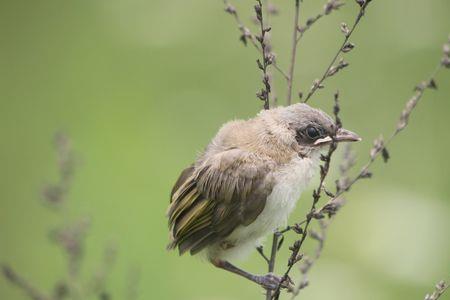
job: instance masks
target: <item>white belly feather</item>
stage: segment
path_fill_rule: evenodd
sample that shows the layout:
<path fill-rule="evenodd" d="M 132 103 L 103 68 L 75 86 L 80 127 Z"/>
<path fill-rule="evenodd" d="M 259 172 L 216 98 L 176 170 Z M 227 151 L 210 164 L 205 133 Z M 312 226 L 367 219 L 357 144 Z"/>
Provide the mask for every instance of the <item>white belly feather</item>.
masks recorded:
<path fill-rule="evenodd" d="M 270 195 L 268 197 L 264 209 L 254 222 L 247 226 L 241 226 L 235 229 L 227 239 L 236 246 L 228 249 L 223 249 L 218 245 L 211 247 L 208 251 L 208 256 L 227 260 L 232 260 L 246 257 L 255 247 L 259 245 L 267 234 L 274 232 L 275 229 L 281 226 L 286 226 L 288 217 L 295 207 L 298 200 L 302 192 L 306 187 L 313 176 L 315 169 L 318 164 L 318 158 L 305 158 L 295 157 L 292 161 L 281 168 L 274 174 L 277 181 Z"/>

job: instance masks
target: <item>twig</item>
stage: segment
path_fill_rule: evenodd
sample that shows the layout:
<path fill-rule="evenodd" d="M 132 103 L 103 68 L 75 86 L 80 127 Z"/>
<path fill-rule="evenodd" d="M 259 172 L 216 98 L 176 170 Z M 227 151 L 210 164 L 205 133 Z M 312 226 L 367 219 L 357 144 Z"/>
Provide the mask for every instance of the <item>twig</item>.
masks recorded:
<path fill-rule="evenodd" d="M 389 154 L 387 147 L 398 134 L 405 129 L 408 124 L 409 118 L 412 112 L 424 94 L 426 89 L 436 89 L 436 83 L 435 78 L 443 67 L 447 67 L 441 62 L 432 73 L 428 80 L 421 82 L 417 87 L 416 85 L 415 93 L 406 104 L 397 123 L 397 126 L 389 138 L 385 141 L 381 136 L 374 141 L 374 145 L 371 150 L 369 159 L 356 176 L 352 179 L 346 182 L 338 181 L 337 184 L 337 194 L 316 212 L 316 217 L 319 218 L 323 216 L 323 213 L 327 213 L 333 205 L 332 204 L 344 193 L 350 190 L 353 185 L 361 179 L 369 178 L 373 175 L 369 170 L 372 165 L 378 157 L 382 156 L 386 162 L 389 158 Z"/>
<path fill-rule="evenodd" d="M 329 215 L 329 220 L 321 219 L 319 221 L 319 226 L 320 232 L 310 231 L 309 236 L 318 242 L 318 244 L 315 251 L 315 255 L 312 257 L 306 257 L 300 267 L 302 278 L 298 285 L 293 290 L 291 299 L 293 299 L 299 294 L 302 289 L 306 288 L 309 284 L 308 277 L 307 278 L 308 273 L 317 260 L 320 258 L 324 245 L 327 234 L 327 231 L 334 218 L 335 214 L 334 213 Z M 341 176 L 342 179 L 347 178 L 348 171 L 351 169 L 355 162 L 355 158 L 351 149 L 350 144 L 347 144 L 344 151 L 343 158 L 339 167 Z M 335 212 L 342 206 L 344 201 L 341 198 L 341 201 L 335 203 Z"/>
<path fill-rule="evenodd" d="M 365 13 L 367 7 L 371 0 L 361 0 L 356 2 L 358 2 L 360 6 L 359 12 L 350 30 L 344 22 L 341 26 L 341 29 L 345 37 L 343 42 L 331 61 L 320 79 L 316 79 L 313 84 L 311 88 L 304 101 L 306 104 L 313 94 L 319 89 L 324 88 L 323 83 L 327 77 L 333 76 L 335 74 L 341 69 L 342 69 L 349 65 L 342 60 L 341 63 L 333 67 L 336 61 L 340 54 L 350 51 L 355 46 L 351 43 L 348 42 L 356 27 L 357 27 Z"/>
<path fill-rule="evenodd" d="M 269 27 L 265 27 L 264 23 L 263 10 L 263 6 L 260 0 L 256 0 L 257 3 L 254 7 L 257 19 L 259 23 L 260 29 L 260 35 L 255 37 L 259 43 L 262 51 L 262 62 L 258 58 L 257 62 L 258 68 L 262 71 L 263 77 L 262 82 L 264 86 L 260 91 L 256 94 L 259 99 L 264 102 L 264 109 L 268 110 L 270 107 L 269 99 L 271 91 L 270 78 L 268 74 L 268 67 L 272 64 L 273 60 L 273 56 L 268 52 L 267 45 L 265 40 L 266 34 L 272 29 Z"/>
<path fill-rule="evenodd" d="M 312 207 L 305 220 L 299 223 L 305 223 L 301 239 L 295 242 L 292 248 L 293 254 L 289 260 L 287 270 L 282 278 L 287 278 L 287 277 L 292 268 L 292 257 L 298 254 L 303 243 L 306 238 L 306 232 L 312 219 L 322 219 L 326 213 L 330 216 L 334 215 L 339 207 L 336 203 L 341 195 L 349 190 L 358 180 L 365 178 L 369 178 L 373 175 L 369 171 L 370 167 L 377 158 L 381 156 L 386 162 L 389 158 L 387 147 L 396 136 L 408 126 L 409 117 L 427 89 L 435 89 L 437 86 L 435 79 L 439 72 L 443 68 L 450 68 L 450 58 L 449 60 L 450 51 L 446 51 L 447 46 L 444 46 L 444 54 L 439 65 L 434 70 L 428 80 L 422 82 L 416 86 L 414 95 L 406 104 L 397 123 L 395 130 L 386 142 L 380 137 L 374 141 L 374 145 L 370 152 L 370 156 L 369 161 L 365 164 L 361 170 L 353 179 L 348 181 L 345 185 L 341 185 L 341 181 L 337 181 L 337 191 L 333 198 L 318 210 L 315 209 L 315 203 L 317 203 L 317 194 L 318 190 L 314 191 Z M 321 170 L 321 180 L 319 184 L 320 191 L 323 184 L 322 177 L 324 166 Z M 278 287 L 275 294 L 274 299 L 278 299 L 280 287 Z M 295 263 L 300 260 L 294 260 Z M 328 155 L 331 155 L 329 150 Z"/>
<path fill-rule="evenodd" d="M 307 31 L 320 19 L 325 16 L 330 14 L 334 11 L 339 9 L 340 7 L 344 5 L 344 3 L 343 3 L 338 0 L 328 0 L 326 4 L 324 5 L 323 12 L 320 13 L 313 17 L 308 18 L 304 26 L 298 27 L 298 30 L 299 34 L 297 38 L 297 43 L 299 43 L 302 38 Z"/>
<path fill-rule="evenodd" d="M 374 141 L 374 145 L 370 152 L 370 156 L 369 160 L 363 167 L 359 173 L 352 180 L 348 180 L 345 185 L 341 185 L 343 181 L 337 181 L 336 194 L 323 206 L 316 210 L 316 204 L 320 196 L 320 191 L 322 191 L 324 177 L 327 173 L 327 168 L 326 163 L 321 169 L 321 179 L 319 184 L 319 188 L 314 191 L 312 206 L 305 220 L 301 222 L 305 224 L 303 230 L 301 239 L 295 242 L 291 249 L 293 253 L 288 263 L 288 267 L 283 278 L 287 278 L 294 263 L 300 260 L 295 259 L 297 256 L 306 238 L 308 227 L 312 219 L 322 219 L 326 213 L 330 216 L 335 214 L 338 207 L 336 203 L 341 195 L 349 190 L 355 183 L 361 179 L 371 177 L 371 173 L 369 172 L 369 168 L 378 157 L 382 156 L 386 163 L 389 158 L 387 147 L 391 142 L 401 131 L 405 129 L 408 123 L 410 115 L 422 97 L 426 89 L 435 89 L 437 86 L 435 78 L 441 69 L 445 67 L 450 68 L 449 58 L 450 51 L 446 51 L 446 47 L 444 45 L 444 54 L 439 64 L 432 73 L 428 80 L 422 82 L 416 86 L 414 95 L 407 103 L 401 114 L 396 127 L 389 139 L 385 141 L 380 137 Z M 278 287 L 274 294 L 274 299 L 278 299 L 280 291 L 280 287 Z M 327 156 L 330 157 L 332 153 L 332 144 Z M 335 114 L 337 117 L 336 110 L 339 112 L 338 105 L 335 105 Z"/>
<path fill-rule="evenodd" d="M 249 28 L 245 26 L 240 18 L 238 13 L 236 9 L 228 0 L 224 0 L 225 7 L 225 11 L 233 16 L 238 26 L 238 28 L 241 33 L 240 39 L 246 46 L 248 39 L 256 50 L 261 53 L 263 52 L 258 43 L 255 35 L 251 32 Z M 275 57 L 272 53 L 273 60 L 272 58 L 272 66 L 288 81 L 288 76 L 286 72 L 277 64 Z"/>
<path fill-rule="evenodd" d="M 279 238 L 281 235 L 280 233 L 276 232 L 273 235 L 272 243 L 271 252 L 270 258 L 268 262 L 268 271 L 269 273 L 273 273 L 275 268 L 276 257 L 277 251 L 278 253 Z M 266 292 L 266 300 L 268 300 L 272 299 L 272 291 L 269 289 L 267 289 Z"/>
<path fill-rule="evenodd" d="M 425 300 L 436 300 L 440 298 L 449 287 L 449 283 L 448 285 L 445 281 L 442 280 L 435 285 L 435 289 L 432 294 L 427 294 L 424 299 Z"/>
<path fill-rule="evenodd" d="M 274 15 L 278 12 L 277 11 L 276 7 L 268 0 L 264 0 L 263 6 L 264 4 L 266 7 L 265 11 L 264 9 L 265 15 L 265 20 L 266 26 L 271 27 L 270 20 L 270 15 Z M 275 85 L 273 79 L 273 75 L 271 70 L 268 70 L 267 72 L 269 79 L 269 83 L 271 87 L 271 93 L 270 98 L 271 102 L 271 106 L 276 107 L 278 104 L 278 97 L 276 91 Z M 271 38 L 271 36 L 269 32 L 266 36 L 266 42 L 268 50 L 270 51 L 273 58 L 273 62 L 276 62 L 275 55 L 272 51 Z M 275 67 L 274 63 L 271 64 Z"/>
<path fill-rule="evenodd" d="M 139 298 L 139 287 L 141 279 L 141 270 L 138 266 L 134 266 L 128 271 L 127 276 L 125 294 L 125 295 L 124 299 L 129 300 L 135 300 Z"/>
<path fill-rule="evenodd" d="M 296 58 L 298 42 L 297 40 L 298 32 L 299 21 L 300 9 L 300 0 L 295 0 L 294 26 L 292 40 L 291 56 L 290 61 L 288 78 L 287 83 L 287 105 L 291 105 L 292 94 L 292 90 L 294 75 Z"/>
<path fill-rule="evenodd" d="M 10 283 L 15 285 L 20 289 L 26 293 L 30 299 L 37 300 L 49 300 L 52 299 L 48 296 L 44 294 L 36 288 L 30 283 L 13 270 L 10 266 L 4 265 L 2 265 L 1 268 L 4 276 Z"/>
<path fill-rule="evenodd" d="M 256 248 L 257 251 L 266 262 L 268 265 L 270 261 L 270 259 L 265 255 L 263 246 L 261 245 Z"/>
<path fill-rule="evenodd" d="M 324 156 L 322 154 L 321 158 L 324 163 L 320 168 L 320 179 L 319 186 L 313 192 L 313 199 L 309 213 L 307 214 L 305 224 L 303 229 L 301 232 L 301 238 L 294 243 L 290 248 L 292 252 L 290 257 L 288 261 L 288 267 L 283 276 L 282 282 L 288 279 L 289 274 L 293 266 L 302 259 L 303 255 L 299 254 L 301 248 L 308 234 L 308 230 L 311 222 L 314 216 L 316 210 L 316 206 L 321 196 L 323 190 L 325 178 L 327 177 L 329 171 L 331 159 L 333 154 L 337 148 L 337 142 L 335 141 L 336 131 L 340 128 L 342 124 L 338 115 L 340 110 L 339 107 L 339 92 L 337 91 L 334 96 L 335 103 L 334 108 L 334 113 L 336 121 L 336 125 L 335 130 L 332 137 L 333 141 L 331 143 L 329 147 L 328 153 Z M 275 291 L 274 290 L 273 299 L 277 300 L 279 298 L 281 286 L 281 282 Z"/>
<path fill-rule="evenodd" d="M 62 207 L 65 202 L 66 198 L 71 186 L 76 165 L 75 155 L 72 149 L 72 144 L 70 139 L 63 133 L 59 132 L 55 134 L 53 143 L 56 150 L 58 167 L 59 177 L 56 183 L 45 186 L 42 192 L 42 196 L 44 203 L 53 209 L 58 209 Z"/>
<path fill-rule="evenodd" d="M 324 243 L 326 236 L 327 229 L 330 222 L 331 221 L 319 220 L 320 228 L 320 232 L 315 232 L 317 231 L 310 230 L 309 234 L 310 238 L 311 238 L 317 241 L 317 246 L 313 257 L 304 257 L 302 261 L 303 261 L 300 267 L 300 271 L 302 275 L 302 278 L 298 285 L 293 289 L 291 299 L 294 299 L 299 294 L 302 289 L 306 288 L 309 284 L 308 273 L 314 264 L 320 257 L 321 254 L 324 247 Z"/>
<path fill-rule="evenodd" d="M 351 189 L 355 183 L 362 179 L 371 178 L 372 174 L 369 170 L 373 163 L 381 156 L 386 163 L 389 158 L 389 153 L 387 148 L 399 133 L 407 127 L 409 120 L 411 114 L 421 99 L 427 89 L 436 89 L 437 85 L 435 79 L 440 71 L 444 68 L 450 68 L 450 58 L 449 60 L 450 51 L 446 52 L 446 45 L 450 45 L 450 39 L 449 42 L 444 45 L 444 54 L 439 64 L 431 74 L 428 80 L 423 81 L 415 87 L 415 93 L 407 102 L 398 120 L 396 127 L 390 137 L 385 141 L 381 136 L 374 141 L 374 145 L 370 151 L 369 159 L 356 176 L 352 179 L 346 177 L 336 181 L 336 194 L 325 204 L 314 212 L 313 217 L 317 219 L 323 218 L 325 214 L 334 214 L 336 209 L 336 203 L 343 194 Z M 299 223 L 302 224 L 306 222 L 307 218 Z"/>

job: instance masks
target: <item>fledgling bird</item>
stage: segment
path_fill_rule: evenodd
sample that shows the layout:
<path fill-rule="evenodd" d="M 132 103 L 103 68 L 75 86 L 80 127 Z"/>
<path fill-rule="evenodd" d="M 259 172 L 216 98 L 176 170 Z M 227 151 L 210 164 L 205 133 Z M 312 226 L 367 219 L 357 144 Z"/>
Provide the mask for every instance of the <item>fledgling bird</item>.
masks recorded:
<path fill-rule="evenodd" d="M 182 172 L 172 190 L 171 201 L 168 211 L 170 234 L 169 250 L 178 247 L 180 255 L 188 251 L 193 255 L 202 252 L 213 265 L 240 275 L 268 289 L 275 289 L 281 282 L 281 278 L 272 274 L 262 275 L 253 275 L 233 265 L 229 261 L 239 258 L 245 257 L 260 244 L 266 235 L 273 232 L 280 226 L 286 225 L 288 216 L 292 212 L 301 193 L 307 186 L 320 164 L 320 154 L 334 140 L 338 142 L 348 142 L 361 140 L 357 134 L 336 126 L 334 121 L 326 114 L 305 104 L 298 104 L 261 111 L 256 117 L 245 121 L 239 120 L 229 122 L 224 125 L 196 161 Z"/>

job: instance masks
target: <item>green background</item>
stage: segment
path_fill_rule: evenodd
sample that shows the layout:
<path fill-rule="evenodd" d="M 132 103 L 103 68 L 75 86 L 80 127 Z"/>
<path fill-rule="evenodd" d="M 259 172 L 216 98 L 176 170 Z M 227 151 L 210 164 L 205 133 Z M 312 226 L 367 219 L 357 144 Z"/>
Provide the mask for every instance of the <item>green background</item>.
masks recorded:
<path fill-rule="evenodd" d="M 166 252 L 167 234 L 166 210 L 169 192 L 181 169 L 191 163 L 221 125 L 229 119 L 252 117 L 261 107 L 254 94 L 261 85 L 256 63 L 257 51 L 239 43 L 237 27 L 230 16 L 223 13 L 223 1 L 163 0 L 128 0 L 28 1 L 0 1 L 0 262 L 8 263 L 37 286 L 50 291 L 55 281 L 65 275 L 65 257 L 47 238 L 48 229 L 85 215 L 92 218 L 82 273 L 88 278 L 101 259 L 103 245 L 112 238 L 119 247 L 118 261 L 109 277 L 107 287 L 114 299 L 123 299 L 129 266 L 140 266 L 139 299 L 262 299 L 262 290 L 255 285 L 215 268 L 199 259 Z M 450 279 L 450 162 L 449 155 L 450 72 L 446 70 L 436 79 L 440 90 L 428 92 L 412 117 L 411 124 L 390 148 L 392 159 L 388 164 L 375 163 L 373 180 L 361 182 L 348 194 L 348 202 L 331 227 L 323 255 L 310 274 L 311 285 L 303 293 L 303 299 L 422 299 L 439 279 Z M 340 88 L 344 125 L 362 135 L 364 141 L 355 147 L 362 165 L 375 136 L 390 133 L 415 84 L 429 75 L 441 57 L 441 50 L 450 30 L 450 2 L 446 0 L 374 0 L 352 40 L 358 46 L 345 57 L 351 66 L 326 83 L 327 88 L 318 92 L 310 104 L 331 112 L 333 91 Z M 306 33 L 299 50 L 295 91 L 306 91 L 327 65 L 343 37 L 338 28 L 341 22 L 351 23 L 357 11 L 357 5 L 351 0 L 340 11 L 322 20 Z M 42 186 L 56 178 L 55 155 L 51 145 L 52 136 L 58 129 L 70 134 L 81 161 L 69 199 L 70 213 L 63 221 L 57 214 L 44 208 L 38 199 Z M 294 1 L 276 1 L 281 14 L 273 19 L 272 37 L 279 64 L 286 68 L 290 45 Z M 0 277 L 0 299 L 27 299 L 23 294 Z M 322 10 L 323 1 L 304 1 L 302 20 Z M 266 271 L 261 259 L 255 255 L 240 265 L 258 274 Z M 253 1 L 236 1 L 243 19 L 250 26 Z M 292 220 L 301 218 L 311 197 L 308 191 L 302 198 Z M 285 92 L 283 82 L 278 78 L 275 84 L 282 103 Z M 277 271 L 283 271 L 288 250 L 284 248 Z M 310 240 L 307 250 L 315 245 Z M 450 299 L 449 293 L 441 299 Z"/>

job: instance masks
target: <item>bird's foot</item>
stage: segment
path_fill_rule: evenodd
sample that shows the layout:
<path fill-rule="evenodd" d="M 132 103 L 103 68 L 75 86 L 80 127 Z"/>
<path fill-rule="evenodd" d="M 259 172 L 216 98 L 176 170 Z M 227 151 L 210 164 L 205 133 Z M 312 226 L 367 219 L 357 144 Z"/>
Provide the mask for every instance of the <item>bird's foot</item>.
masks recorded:
<path fill-rule="evenodd" d="M 283 277 L 281 277 L 277 276 L 272 273 L 268 273 L 268 274 L 260 276 L 255 276 L 255 280 L 253 280 L 264 288 L 264 289 L 269 290 L 275 290 L 280 286 L 281 288 L 285 288 L 289 290 L 293 290 L 293 282 L 289 276 L 288 276 L 286 280 L 283 280 Z"/>

